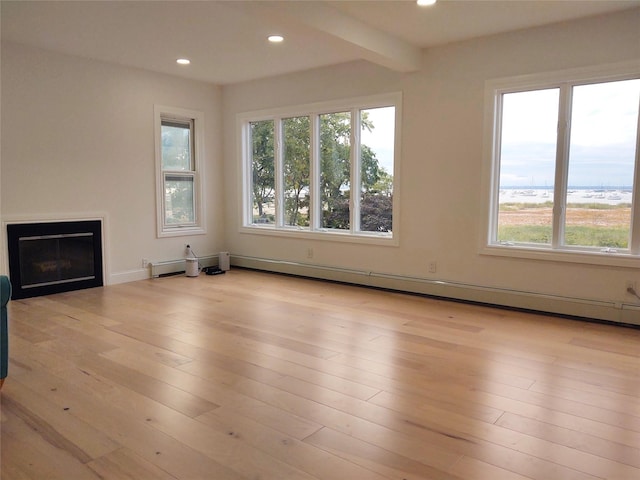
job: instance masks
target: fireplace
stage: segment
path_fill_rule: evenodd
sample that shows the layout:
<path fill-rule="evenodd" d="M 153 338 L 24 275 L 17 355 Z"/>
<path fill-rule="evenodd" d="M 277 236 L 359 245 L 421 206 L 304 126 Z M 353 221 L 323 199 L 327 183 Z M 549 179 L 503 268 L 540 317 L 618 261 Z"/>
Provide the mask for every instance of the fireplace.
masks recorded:
<path fill-rule="evenodd" d="M 7 239 L 9 254 L 9 267 L 12 286 L 12 299 L 19 299 L 99 286 L 103 286 L 102 255 L 102 229 L 100 220 L 14 224 L 7 225 Z"/>

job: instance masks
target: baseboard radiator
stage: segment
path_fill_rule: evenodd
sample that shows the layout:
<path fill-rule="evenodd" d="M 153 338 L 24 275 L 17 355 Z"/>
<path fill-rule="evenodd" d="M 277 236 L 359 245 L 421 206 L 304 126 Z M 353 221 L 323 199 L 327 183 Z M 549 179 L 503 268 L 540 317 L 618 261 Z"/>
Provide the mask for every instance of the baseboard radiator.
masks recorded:
<path fill-rule="evenodd" d="M 151 263 L 151 278 L 157 278 L 163 276 L 173 275 L 177 274 L 184 273 L 186 268 L 186 262 L 184 258 L 182 259 L 154 262 Z M 219 258 L 218 255 L 207 255 L 209 256 L 198 257 L 199 268 L 213 266 L 217 266 Z"/>
<path fill-rule="evenodd" d="M 366 271 L 308 264 L 246 256 L 231 255 L 231 265 L 233 266 L 347 283 L 458 300 L 490 305 L 513 308 L 634 325 L 640 325 L 640 305 L 558 296 L 521 291 L 488 287 L 452 282 Z"/>

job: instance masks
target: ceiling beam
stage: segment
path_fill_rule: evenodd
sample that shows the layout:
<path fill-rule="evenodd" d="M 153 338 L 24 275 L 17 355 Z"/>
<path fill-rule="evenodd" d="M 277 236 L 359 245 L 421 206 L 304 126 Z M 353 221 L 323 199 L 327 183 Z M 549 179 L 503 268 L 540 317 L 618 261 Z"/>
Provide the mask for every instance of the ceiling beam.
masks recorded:
<path fill-rule="evenodd" d="M 267 9 L 273 14 L 277 14 L 280 18 L 284 17 L 323 32 L 348 43 L 360 50 L 363 59 L 400 72 L 408 72 L 419 71 L 421 64 L 421 49 L 392 35 L 377 29 L 339 11 L 323 2 L 290 2 L 252 2 L 253 7 L 258 4 Z"/>

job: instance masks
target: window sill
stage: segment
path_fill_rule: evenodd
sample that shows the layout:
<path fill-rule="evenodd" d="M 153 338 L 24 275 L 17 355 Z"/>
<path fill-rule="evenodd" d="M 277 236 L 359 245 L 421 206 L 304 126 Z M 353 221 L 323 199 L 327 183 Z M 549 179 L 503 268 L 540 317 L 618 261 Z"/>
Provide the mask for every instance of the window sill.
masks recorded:
<path fill-rule="evenodd" d="M 169 237 L 187 236 L 196 235 L 202 235 L 206 234 L 206 230 L 203 227 L 196 226 L 192 227 L 174 227 L 165 229 L 158 232 L 158 238 Z"/>
<path fill-rule="evenodd" d="M 356 234 L 348 232 L 330 231 L 311 231 L 307 229 L 276 229 L 272 227 L 264 226 L 244 226 L 240 228 L 240 233 L 272 236 L 296 239 L 303 239 L 363 244 L 387 246 L 399 246 L 399 241 L 396 235 L 392 236 L 383 234 L 369 233 L 364 233 Z"/>
<path fill-rule="evenodd" d="M 506 257 L 547 261 L 573 263 L 630 268 L 640 268 L 640 257 L 627 252 L 623 253 L 619 252 L 608 252 L 577 250 L 553 250 L 546 248 L 530 246 L 514 245 L 505 246 L 499 245 L 487 245 L 480 250 L 481 255 Z"/>

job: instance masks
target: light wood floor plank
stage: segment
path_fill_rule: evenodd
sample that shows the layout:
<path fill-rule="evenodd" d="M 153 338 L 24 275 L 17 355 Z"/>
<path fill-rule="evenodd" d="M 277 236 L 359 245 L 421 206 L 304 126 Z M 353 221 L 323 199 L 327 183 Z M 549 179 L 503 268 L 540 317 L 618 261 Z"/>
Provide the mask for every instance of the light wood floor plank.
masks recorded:
<path fill-rule="evenodd" d="M 192 392 L 198 396 L 221 406 L 212 411 L 230 411 L 261 423 L 298 439 L 302 439 L 320 429 L 322 426 L 299 417 L 292 415 L 234 391 L 229 386 L 243 378 L 238 376 L 234 381 L 229 381 L 226 375 L 220 378 L 210 366 L 206 369 L 206 376 L 200 376 L 152 362 L 146 359 L 141 359 L 130 353 L 119 351 L 113 351 L 104 355 L 117 362 L 130 365 L 138 371 L 165 381 L 178 388 Z"/>
<path fill-rule="evenodd" d="M 605 439 L 532 419 L 508 413 L 505 413 L 496 423 L 496 425 L 539 438 L 577 450 L 589 453 L 619 463 L 631 466 L 640 469 L 640 449 L 630 447 L 618 442 Z"/>
<path fill-rule="evenodd" d="M 88 463 L 87 466 L 97 474 L 101 480 L 176 480 L 176 477 L 164 471 L 137 455 L 133 452 L 125 448 L 121 448 L 115 451 L 101 457 Z"/>
<path fill-rule="evenodd" d="M 516 473 L 476 459 L 464 456 L 451 469 L 452 473 L 466 480 L 483 480 L 487 479 L 496 480 L 527 480 L 530 478 Z"/>
<path fill-rule="evenodd" d="M 369 442 L 385 450 L 391 451 L 421 462 L 440 470 L 444 470 L 454 464 L 459 459 L 459 453 L 447 444 L 449 439 L 436 432 L 427 442 L 425 437 L 419 441 L 400 431 L 383 426 L 379 421 L 373 421 L 354 416 L 316 401 L 310 400 L 271 386 L 250 380 L 247 380 L 234 387 L 247 395 L 283 409 L 303 418 L 308 418 L 333 430 L 363 441 Z M 465 439 L 454 439 L 453 442 L 465 442 Z"/>
<path fill-rule="evenodd" d="M 2 409 L 17 417 L 47 442 L 58 448 L 66 451 L 80 462 L 84 463 L 112 452 L 118 448 L 118 444 L 110 439 L 103 433 L 75 417 L 64 414 L 64 410 L 52 403 L 48 399 L 16 382 L 12 387 L 12 397 L 2 397 Z M 55 391 L 49 394 L 54 395 Z"/>
<path fill-rule="evenodd" d="M 42 479 L 62 480 L 71 478 L 81 480 L 99 480 L 99 477 L 84 464 L 84 458 L 78 458 L 78 449 L 67 441 L 62 441 L 50 433 L 42 434 L 20 419 L 11 412 L 12 406 L 8 406 L 3 414 L 4 419 L 1 425 L 2 431 L 2 479 L 6 478 L 5 471 L 5 464 L 9 472 L 16 472 L 18 476 L 35 480 Z"/>
<path fill-rule="evenodd" d="M 392 478 L 401 478 L 409 480 L 418 480 L 426 478 L 434 480 L 461 480 L 460 477 L 442 471 L 418 461 L 344 434 L 325 427 L 304 440 L 308 443 L 340 457 L 369 469 L 380 472 Z"/>
<path fill-rule="evenodd" d="M 233 437 L 242 439 L 255 448 L 261 450 L 275 458 L 287 463 L 316 478 L 324 480 L 341 480 L 347 478 L 355 480 L 382 480 L 386 478 L 372 470 L 361 467 L 355 463 L 344 460 L 338 456 L 329 454 L 311 445 L 295 438 L 289 437 L 276 430 L 272 429 L 235 412 L 229 408 L 221 408 L 198 417 L 198 420 L 212 428 Z"/>
<path fill-rule="evenodd" d="M 67 380 L 54 376 L 36 374 L 28 378 L 20 379 L 28 381 L 30 388 L 43 394 L 55 387 L 55 393 L 50 399 L 63 411 L 87 423 L 156 467 L 180 479 L 188 480 L 195 479 L 220 478 L 237 480 L 245 477 L 168 435 L 160 431 L 152 425 L 150 420 L 171 410 L 160 404 L 152 405 L 143 397 L 136 397 L 133 393 L 129 399 L 123 393 L 113 394 L 107 398 L 99 393 L 112 389 L 108 384 L 90 388 L 76 380 L 77 375 Z M 101 385 L 102 379 L 88 376 L 86 381 Z M 5 385 L 2 391 L 2 396 L 12 394 L 9 386 Z M 3 463 L 5 452 L 3 448 L 2 455 Z M 74 478 L 70 474 L 67 478 Z"/>

